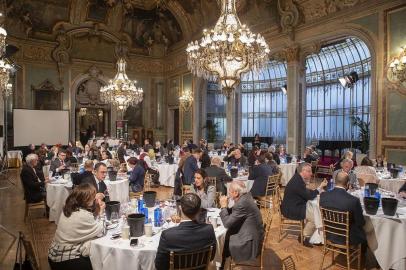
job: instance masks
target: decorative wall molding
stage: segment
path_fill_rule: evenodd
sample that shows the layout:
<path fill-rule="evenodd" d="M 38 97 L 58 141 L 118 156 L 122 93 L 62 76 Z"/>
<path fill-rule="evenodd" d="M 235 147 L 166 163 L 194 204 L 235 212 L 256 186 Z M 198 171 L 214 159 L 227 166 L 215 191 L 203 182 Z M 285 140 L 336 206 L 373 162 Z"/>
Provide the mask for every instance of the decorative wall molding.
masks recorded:
<path fill-rule="evenodd" d="M 300 15 L 299 11 L 298 6 L 293 0 L 278 0 L 278 4 L 277 4 L 280 17 L 280 25 L 284 33 L 288 34 L 291 40 L 295 40 L 294 32 L 300 21 Z"/>

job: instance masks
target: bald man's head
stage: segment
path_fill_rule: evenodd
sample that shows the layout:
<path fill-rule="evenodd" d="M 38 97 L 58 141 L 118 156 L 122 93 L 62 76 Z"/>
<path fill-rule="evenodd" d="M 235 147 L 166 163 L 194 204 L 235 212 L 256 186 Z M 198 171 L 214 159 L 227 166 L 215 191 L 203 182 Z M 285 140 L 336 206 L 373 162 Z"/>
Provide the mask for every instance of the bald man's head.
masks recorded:
<path fill-rule="evenodd" d="M 346 172 L 342 171 L 341 171 L 337 173 L 335 180 L 335 184 L 339 186 L 347 188 L 349 180 L 349 176 Z"/>

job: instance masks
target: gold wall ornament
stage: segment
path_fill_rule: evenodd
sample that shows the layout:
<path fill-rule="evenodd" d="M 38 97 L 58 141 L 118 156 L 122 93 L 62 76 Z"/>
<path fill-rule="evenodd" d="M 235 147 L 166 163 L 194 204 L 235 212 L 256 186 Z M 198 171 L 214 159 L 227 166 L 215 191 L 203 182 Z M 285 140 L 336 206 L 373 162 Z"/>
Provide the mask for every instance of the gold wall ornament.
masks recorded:
<path fill-rule="evenodd" d="M 4 60 L 0 60 L 0 90 L 4 98 L 12 94 L 12 84 L 9 83 L 9 76 L 11 68 L 11 66 Z"/>
<path fill-rule="evenodd" d="M 240 81 L 241 74 L 250 70 L 257 71 L 266 65 L 269 60 L 268 55 L 270 50 L 263 36 L 259 34 L 253 34 L 246 25 L 241 25 L 240 21 L 237 15 L 235 5 L 235 0 L 222 0 L 221 10 L 221 14 L 214 28 L 210 30 L 204 30 L 201 40 L 193 41 L 187 45 L 188 68 L 193 74 L 208 80 L 219 81 L 221 86 L 222 92 L 229 99 L 233 91 Z"/>
<path fill-rule="evenodd" d="M 191 108 L 193 104 L 194 99 L 193 98 L 193 94 L 191 90 L 187 89 L 182 91 L 182 95 L 179 98 L 179 102 L 181 107 L 183 111 L 189 111 Z"/>
<path fill-rule="evenodd" d="M 401 46 L 401 51 L 398 56 L 396 56 L 391 60 L 387 69 L 387 77 L 390 82 L 396 84 L 400 85 L 404 85 L 406 88 L 406 45 L 402 47 Z"/>
<path fill-rule="evenodd" d="M 278 5 L 278 11 L 280 15 L 280 24 L 283 32 L 287 33 L 291 39 L 292 40 L 294 40 L 294 32 L 296 27 L 298 26 L 300 18 L 300 14 L 296 3 L 292 0 L 278 0 L 277 7 Z"/>
<path fill-rule="evenodd" d="M 2 56 L 5 52 L 6 46 L 6 42 L 7 32 L 4 28 L 0 26 L 0 53 Z"/>
<path fill-rule="evenodd" d="M 140 103 L 143 99 L 143 90 L 141 87 L 137 87 L 136 84 L 137 82 L 129 79 L 126 73 L 126 61 L 121 57 L 117 62 L 117 73 L 114 79 L 109 81 L 108 85 L 101 87 L 100 90 L 101 99 L 105 102 L 110 103 L 116 107 L 123 112 L 131 105 L 136 105 Z"/>
<path fill-rule="evenodd" d="M 300 60 L 300 47 L 296 45 L 295 46 L 289 47 L 285 49 L 284 48 L 284 52 L 285 58 L 288 63 L 293 62 L 301 61 Z"/>

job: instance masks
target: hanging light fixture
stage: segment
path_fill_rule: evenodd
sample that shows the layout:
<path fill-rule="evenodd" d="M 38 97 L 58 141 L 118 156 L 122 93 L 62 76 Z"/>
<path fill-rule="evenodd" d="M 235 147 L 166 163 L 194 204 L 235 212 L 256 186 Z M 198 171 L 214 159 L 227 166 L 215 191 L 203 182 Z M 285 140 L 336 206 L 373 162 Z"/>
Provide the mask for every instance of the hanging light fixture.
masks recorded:
<path fill-rule="evenodd" d="M 234 89 L 238 84 L 242 73 L 251 70 L 256 71 L 264 66 L 268 61 L 269 48 L 263 36 L 252 33 L 246 25 L 241 25 L 236 12 L 235 4 L 235 0 L 222 0 L 221 14 L 215 26 L 212 30 L 203 30 L 203 36 L 200 41 L 193 41 L 189 43 L 186 50 L 188 61 L 188 67 L 192 73 L 200 77 L 210 80 L 220 81 L 222 92 L 229 99 Z"/>
<path fill-rule="evenodd" d="M 389 65 L 388 70 L 388 76 L 387 76 L 390 82 L 403 84 L 406 83 L 406 46 L 403 47 L 401 47 L 401 52 L 398 56 L 393 58 Z"/>
<path fill-rule="evenodd" d="M 183 93 L 182 94 L 179 98 L 179 101 L 182 109 L 185 111 L 189 111 L 192 106 L 194 98 L 193 100 L 193 97 L 192 92 L 189 90 L 185 90 L 181 92 Z"/>
<path fill-rule="evenodd" d="M 140 103 L 143 99 L 143 90 L 141 87 L 137 87 L 136 84 L 137 82 L 129 79 L 126 73 L 126 61 L 122 58 L 120 58 L 117 63 L 117 73 L 114 79 L 110 80 L 108 85 L 104 86 L 100 89 L 102 101 L 113 104 L 115 106 L 120 110 L 124 112 L 130 105 L 136 105 Z"/>
<path fill-rule="evenodd" d="M 84 116 L 87 114 L 87 108 L 80 108 L 79 112 L 79 116 L 83 117 Z"/>
<path fill-rule="evenodd" d="M 0 50 L 1 56 L 3 56 L 5 52 L 6 48 L 6 40 L 7 34 L 6 30 L 2 27 L 0 25 Z"/>

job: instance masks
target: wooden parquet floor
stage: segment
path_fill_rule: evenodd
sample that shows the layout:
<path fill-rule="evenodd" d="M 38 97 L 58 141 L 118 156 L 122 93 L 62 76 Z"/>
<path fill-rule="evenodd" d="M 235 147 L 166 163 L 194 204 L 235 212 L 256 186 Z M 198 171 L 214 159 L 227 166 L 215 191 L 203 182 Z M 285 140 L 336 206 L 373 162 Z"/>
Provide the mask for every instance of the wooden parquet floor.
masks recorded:
<path fill-rule="evenodd" d="M 56 227 L 54 223 L 50 222 L 43 216 L 43 212 L 33 212 L 31 222 L 23 223 L 24 208 L 23 193 L 19 177 L 19 170 L 14 170 L 12 180 L 16 185 L 6 189 L 0 189 L 0 198 L 2 203 L 0 207 L 0 224 L 17 236 L 20 230 L 30 239 L 33 240 L 36 251 L 38 255 L 41 269 L 46 270 L 50 269 L 47 260 L 47 253 L 48 247 L 52 240 Z M 289 236 L 278 243 L 279 228 L 277 215 L 274 215 L 269 240 L 266 244 L 265 261 L 265 265 L 264 269 L 282 269 L 282 260 L 288 256 L 292 256 L 296 269 L 305 270 L 312 270 L 319 269 L 322 257 L 322 247 L 318 246 L 311 248 L 307 248 L 301 245 L 297 240 L 297 236 Z M 0 263 L 0 270 L 4 270 L 13 269 L 16 249 L 16 244 L 14 244 L 10 251 L 4 256 L 5 252 L 13 239 L 0 229 L 0 259 L 4 258 Z M 158 193 L 158 198 L 162 199 L 167 198 L 172 191 L 171 188 L 161 187 L 157 189 Z M 325 261 L 325 270 L 331 263 L 331 256 L 329 253 Z M 339 269 L 346 269 L 343 267 L 333 266 L 327 268 L 332 270 Z M 257 269 L 250 267 L 238 267 L 235 269 Z M 0 188 L 6 186 L 5 182 L 0 180 Z M 344 265 L 344 261 L 338 258 L 338 262 Z"/>

